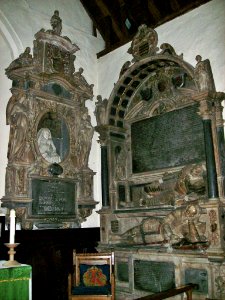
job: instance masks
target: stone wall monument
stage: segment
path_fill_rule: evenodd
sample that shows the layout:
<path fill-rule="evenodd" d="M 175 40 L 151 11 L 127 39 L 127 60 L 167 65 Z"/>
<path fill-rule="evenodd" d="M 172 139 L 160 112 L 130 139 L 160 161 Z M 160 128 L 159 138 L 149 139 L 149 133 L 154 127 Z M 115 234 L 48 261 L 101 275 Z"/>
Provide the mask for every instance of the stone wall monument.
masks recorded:
<path fill-rule="evenodd" d="M 197 66 L 192 66 L 184 60 L 182 54 L 178 55 L 172 46 L 167 43 L 158 46 L 158 37 L 155 30 L 142 24 L 135 36 L 128 51 L 132 55 L 132 59 L 124 64 L 106 106 L 100 98 L 96 108 L 98 119 L 96 128 L 101 146 L 102 164 L 102 208 L 99 212 L 101 219 L 101 242 L 98 249 L 113 249 L 115 253 L 116 285 L 117 299 L 132 299 L 158 292 L 189 283 L 196 283 L 200 286 L 193 294 L 193 299 L 197 300 L 206 298 L 225 299 L 225 285 L 224 208 L 225 204 L 224 191 L 225 165 L 224 156 L 225 150 L 222 111 L 222 102 L 225 98 L 224 93 L 216 92 L 211 68 L 209 60 L 196 56 Z"/>
<path fill-rule="evenodd" d="M 17 218 L 21 223 L 23 229 L 42 228 L 69 228 L 78 227 L 91 213 L 96 204 L 93 198 L 93 179 L 94 173 L 88 166 L 88 161 L 94 129 L 91 124 L 90 116 L 84 102 L 93 98 L 93 85 L 88 84 L 82 73 L 83 69 L 75 70 L 74 63 L 76 57 L 75 52 L 79 50 L 78 46 L 72 43 L 68 36 L 62 36 L 62 21 L 57 10 L 55 11 L 50 21 L 52 29 L 48 30 L 42 29 L 35 34 L 35 39 L 33 43 L 33 56 L 29 47 L 16 59 L 12 62 L 6 70 L 6 74 L 12 82 L 11 95 L 7 107 L 7 123 L 10 127 L 10 132 L 8 148 L 8 163 L 6 171 L 5 195 L 2 199 L 3 206 L 16 209 Z"/>

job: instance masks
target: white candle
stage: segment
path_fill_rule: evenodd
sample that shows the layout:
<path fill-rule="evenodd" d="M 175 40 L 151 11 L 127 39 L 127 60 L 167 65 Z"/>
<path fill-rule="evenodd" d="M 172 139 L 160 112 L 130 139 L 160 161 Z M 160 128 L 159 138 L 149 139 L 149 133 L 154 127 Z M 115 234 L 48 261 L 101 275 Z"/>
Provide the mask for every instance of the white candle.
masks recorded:
<path fill-rule="evenodd" d="M 16 218 L 15 214 L 15 210 L 13 209 L 11 209 L 10 212 L 10 233 L 9 244 L 14 244 L 15 242 L 15 216 Z"/>

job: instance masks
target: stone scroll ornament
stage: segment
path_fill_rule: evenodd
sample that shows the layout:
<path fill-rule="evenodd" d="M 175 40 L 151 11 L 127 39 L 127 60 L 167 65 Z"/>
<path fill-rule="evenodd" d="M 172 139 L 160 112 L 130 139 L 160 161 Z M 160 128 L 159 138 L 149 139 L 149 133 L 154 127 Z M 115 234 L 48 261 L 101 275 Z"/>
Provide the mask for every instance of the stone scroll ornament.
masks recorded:
<path fill-rule="evenodd" d="M 19 219 L 22 224 L 22 228 L 31 229 L 33 225 L 38 227 L 45 226 L 64 228 L 77 227 L 90 215 L 96 204 L 93 198 L 93 179 L 94 173 L 88 165 L 94 130 L 91 121 L 85 102 L 93 99 L 93 84 L 89 84 L 83 75 L 84 71 L 81 67 L 75 70 L 74 62 L 76 57 L 74 53 L 80 49 L 66 36 L 62 36 L 62 22 L 58 10 L 55 10 L 50 20 L 51 29 L 41 29 L 36 33 L 33 43 L 33 56 L 30 47 L 26 47 L 24 51 L 6 69 L 6 74 L 12 82 L 12 95 L 8 103 L 6 111 L 6 119 L 10 129 L 8 148 L 8 164 L 6 170 L 5 196 L 3 198 L 3 202 L 6 207 L 14 207 L 18 213 Z M 41 195 L 37 190 L 46 183 L 45 190 Z M 60 185 L 64 188 L 60 192 L 56 192 Z M 70 193 L 63 187 L 71 187 Z M 71 212 L 70 207 L 75 209 Z"/>

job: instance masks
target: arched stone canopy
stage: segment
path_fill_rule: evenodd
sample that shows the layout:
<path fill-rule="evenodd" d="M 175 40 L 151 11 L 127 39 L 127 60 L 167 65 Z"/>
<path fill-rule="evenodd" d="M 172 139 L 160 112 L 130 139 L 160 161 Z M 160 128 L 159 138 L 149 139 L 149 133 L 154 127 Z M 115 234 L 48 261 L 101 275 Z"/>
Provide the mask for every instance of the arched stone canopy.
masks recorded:
<path fill-rule="evenodd" d="M 124 118 L 133 100 L 134 96 L 137 92 L 143 85 L 146 80 L 154 74 L 160 70 L 168 70 L 169 68 L 174 70 L 174 73 L 177 73 L 179 69 L 181 73 L 186 74 L 189 78 L 189 89 L 196 91 L 198 88 L 194 80 L 194 67 L 184 61 L 179 57 L 175 57 L 171 55 L 165 54 L 160 54 L 145 58 L 135 63 L 129 68 L 125 72 L 119 79 L 114 88 L 109 98 L 108 103 L 107 115 L 106 119 L 109 125 L 115 126 L 120 128 L 124 127 Z M 192 86 L 190 87 L 190 82 L 192 82 Z"/>

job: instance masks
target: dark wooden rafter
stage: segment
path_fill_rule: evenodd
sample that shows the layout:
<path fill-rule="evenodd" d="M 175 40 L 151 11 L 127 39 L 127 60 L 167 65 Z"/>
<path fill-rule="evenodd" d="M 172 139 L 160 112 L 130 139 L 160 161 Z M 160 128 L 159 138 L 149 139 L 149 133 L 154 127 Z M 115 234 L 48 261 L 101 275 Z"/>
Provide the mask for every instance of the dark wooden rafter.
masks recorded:
<path fill-rule="evenodd" d="M 170 0 L 170 4 L 172 9 L 174 10 L 172 11 L 176 11 L 180 10 L 180 5 L 178 1 L 179 0 Z"/>
<path fill-rule="evenodd" d="M 157 23 L 158 20 L 160 20 L 161 16 L 160 10 L 158 9 L 154 3 L 154 1 L 150 0 L 146 1 L 148 2 L 148 8 L 149 12 Z"/>
<path fill-rule="evenodd" d="M 105 42 L 105 49 L 97 55 L 99 57 L 119 47 L 132 40 L 132 39 L 137 31 L 138 26 L 145 23 L 148 26 L 154 28 L 163 24 L 195 8 L 212 0 L 80 0 L 85 9 L 92 20 L 94 25 L 101 35 Z M 126 22 L 130 23 L 129 27 Z"/>
<path fill-rule="evenodd" d="M 104 17 L 109 17 L 111 18 L 112 28 L 113 30 L 116 34 L 120 40 L 124 38 L 124 32 L 123 28 L 124 28 L 121 23 L 118 16 L 120 15 L 119 12 L 116 15 L 114 12 L 111 7 L 106 5 L 104 2 L 104 0 L 96 0 L 96 3 L 101 11 Z"/>
<path fill-rule="evenodd" d="M 102 26 L 100 26 L 100 22 L 98 21 L 103 17 L 99 14 L 100 15 L 96 14 L 96 8 L 95 10 L 93 6 L 90 6 L 90 3 L 93 1 L 80 0 L 83 6 L 91 19 L 93 23 L 93 25 L 99 32 L 104 40 L 105 40 L 105 28 Z"/>

